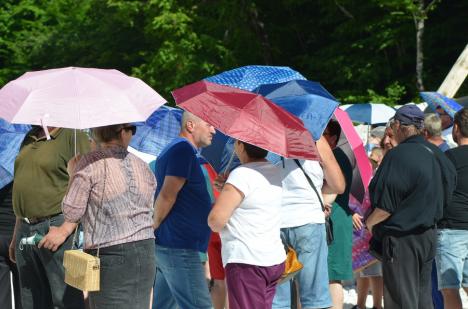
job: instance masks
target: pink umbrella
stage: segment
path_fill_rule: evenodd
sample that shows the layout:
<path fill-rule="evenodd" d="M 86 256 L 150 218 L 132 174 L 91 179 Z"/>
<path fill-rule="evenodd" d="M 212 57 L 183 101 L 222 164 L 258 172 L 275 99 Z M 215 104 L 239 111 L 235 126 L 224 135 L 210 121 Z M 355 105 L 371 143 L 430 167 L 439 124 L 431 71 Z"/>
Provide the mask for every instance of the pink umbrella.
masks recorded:
<path fill-rule="evenodd" d="M 158 93 L 138 78 L 130 77 L 117 70 L 111 70 L 88 68 L 67 67 L 26 73 L 15 80 L 11 81 L 0 90 L 0 117 L 12 123 L 27 124 L 82 129 L 121 123 L 144 121 L 158 108 L 166 102 Z"/>
<path fill-rule="evenodd" d="M 344 141 L 340 140 L 339 144 L 350 158 L 351 163 L 355 162 L 355 168 L 353 171 L 353 181 L 351 189 L 351 194 L 361 202 L 363 201 L 365 192 L 367 189 L 372 176 L 372 168 L 363 145 L 363 143 L 356 131 L 348 114 L 339 108 L 334 111 L 334 116 L 340 125 L 345 137 Z"/>

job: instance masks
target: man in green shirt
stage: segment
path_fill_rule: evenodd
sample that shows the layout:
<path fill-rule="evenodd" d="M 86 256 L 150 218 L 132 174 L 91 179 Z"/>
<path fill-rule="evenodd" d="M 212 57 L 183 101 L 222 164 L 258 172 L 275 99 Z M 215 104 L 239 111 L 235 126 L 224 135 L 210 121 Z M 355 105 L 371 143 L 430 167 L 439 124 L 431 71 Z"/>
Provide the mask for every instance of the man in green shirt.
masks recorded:
<path fill-rule="evenodd" d="M 34 127 L 25 138 L 15 162 L 15 167 L 13 191 L 13 206 L 16 217 L 16 227 L 10 247 L 10 258 L 17 263 L 20 279 L 23 308 L 84 308 L 82 292 L 64 284 L 63 256 L 65 249 L 72 248 L 73 234 L 76 225 L 64 224 L 64 219 L 61 213 L 61 203 L 67 189 L 69 178 L 67 171 L 67 162 L 75 156 L 75 152 L 83 154 L 89 151 L 89 142 L 87 136 L 78 130 L 75 135 L 74 130 L 59 128 L 49 128 L 51 139 L 47 140 L 43 129 L 39 127 Z M 29 245 L 20 246 L 21 239 L 36 234 L 46 236 L 39 246 Z"/>

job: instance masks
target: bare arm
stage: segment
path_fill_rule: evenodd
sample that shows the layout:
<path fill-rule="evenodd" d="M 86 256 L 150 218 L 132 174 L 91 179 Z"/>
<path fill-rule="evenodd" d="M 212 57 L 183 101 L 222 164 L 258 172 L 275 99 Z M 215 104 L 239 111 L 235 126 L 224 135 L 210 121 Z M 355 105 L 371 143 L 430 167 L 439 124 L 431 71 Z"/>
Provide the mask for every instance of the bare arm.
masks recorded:
<path fill-rule="evenodd" d="M 182 177 L 172 176 L 167 176 L 164 178 L 164 182 L 160 192 L 156 199 L 154 206 L 153 228 L 157 229 L 162 222 L 167 216 L 170 212 L 177 198 L 178 193 L 182 188 L 185 183 L 186 179 Z"/>
<path fill-rule="evenodd" d="M 235 210 L 240 204 L 244 197 L 243 193 L 236 188 L 232 185 L 228 183 L 229 184 L 225 184 L 222 191 L 218 197 L 215 204 L 212 209 L 208 217 L 208 224 L 213 232 L 220 232 L 224 227 L 232 215 Z"/>
<path fill-rule="evenodd" d="M 38 244 L 38 248 L 43 247 L 50 250 L 54 252 L 63 244 L 70 234 L 71 235 L 77 227 L 77 223 L 69 222 L 65 221 L 62 225 L 58 227 L 50 226 L 48 233 L 44 237 Z"/>
<path fill-rule="evenodd" d="M 367 219 L 366 222 L 367 229 L 371 232 L 372 235 L 372 230 L 375 225 L 385 220 L 392 215 L 388 212 L 384 210 L 377 208 L 373 210 L 373 211 Z"/>
<path fill-rule="evenodd" d="M 344 177 L 340 167 L 330 147 L 323 136 L 317 141 L 316 145 L 321 157 L 322 161 L 322 167 L 324 174 L 325 181 L 322 189 L 322 193 L 327 194 L 340 194 L 345 191 L 346 185 Z"/>

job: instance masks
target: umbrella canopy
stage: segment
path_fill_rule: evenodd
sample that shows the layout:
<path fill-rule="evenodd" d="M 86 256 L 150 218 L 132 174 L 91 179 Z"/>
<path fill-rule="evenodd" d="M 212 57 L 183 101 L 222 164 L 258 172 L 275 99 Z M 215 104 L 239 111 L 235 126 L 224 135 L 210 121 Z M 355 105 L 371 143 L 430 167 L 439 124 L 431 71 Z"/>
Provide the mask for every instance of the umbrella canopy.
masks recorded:
<path fill-rule="evenodd" d="M 238 89 L 205 81 L 199 81 L 176 90 L 172 92 L 174 99 L 180 107 L 192 113 L 206 121 L 225 134 L 240 140 L 254 145 L 288 158 L 298 158 L 312 160 L 319 160 L 319 156 L 311 135 L 300 120 L 260 95 Z"/>
<path fill-rule="evenodd" d="M 391 107 L 384 104 L 368 103 L 361 104 L 356 104 L 344 105 L 340 107 L 347 112 L 352 121 L 357 122 L 368 124 L 380 124 L 387 123 L 389 119 L 393 117 L 395 113 L 395 109 Z"/>
<path fill-rule="evenodd" d="M 31 128 L 29 125 L 17 125 L 11 124 L 7 122 L 0 118 L 0 188 L 2 188 L 13 180 L 14 162 L 19 151 L 21 143 L 22 143 L 26 134 Z"/>
<path fill-rule="evenodd" d="M 140 123 L 136 123 L 137 127 L 137 132 L 130 142 L 130 146 L 141 152 L 157 156 L 159 155 L 163 148 L 179 135 L 181 127 L 181 120 L 183 111 L 180 109 L 167 106 L 163 106 L 158 109 L 144 122 Z"/>
<path fill-rule="evenodd" d="M 318 140 L 322 134 L 335 110 L 339 104 L 333 96 L 319 83 L 306 80 L 295 80 L 290 82 L 263 85 L 253 90 L 253 92 L 261 94 L 265 97 L 297 117 L 303 121 L 304 125 L 311 133 L 314 139 Z"/>
<path fill-rule="evenodd" d="M 363 143 L 356 131 L 348 114 L 339 108 L 334 111 L 334 116 L 340 125 L 343 133 L 338 145 L 347 155 L 354 167 L 353 170 L 353 179 L 351 189 L 351 194 L 358 200 L 362 202 L 372 176 L 372 168 L 363 145 Z"/>
<path fill-rule="evenodd" d="M 263 84 L 268 84 L 286 82 L 292 80 L 305 80 L 306 78 L 296 71 L 288 67 L 282 66 L 271 66 L 249 65 L 230 70 L 207 78 L 204 80 L 211 82 L 228 86 L 230 86 L 245 90 L 251 91 L 259 86 Z"/>
<path fill-rule="evenodd" d="M 422 99 L 426 102 L 431 109 L 435 111 L 439 107 L 445 110 L 446 113 L 453 119 L 456 112 L 463 108 L 462 106 L 454 100 L 436 92 L 421 92 L 420 95 Z"/>
<path fill-rule="evenodd" d="M 82 129 L 121 123 L 144 121 L 159 107 L 166 102 L 158 93 L 138 78 L 130 77 L 116 70 L 69 67 L 65 68 L 28 72 L 4 86 L 0 91 L 0 116 L 12 123 L 43 125 L 68 128 Z"/>

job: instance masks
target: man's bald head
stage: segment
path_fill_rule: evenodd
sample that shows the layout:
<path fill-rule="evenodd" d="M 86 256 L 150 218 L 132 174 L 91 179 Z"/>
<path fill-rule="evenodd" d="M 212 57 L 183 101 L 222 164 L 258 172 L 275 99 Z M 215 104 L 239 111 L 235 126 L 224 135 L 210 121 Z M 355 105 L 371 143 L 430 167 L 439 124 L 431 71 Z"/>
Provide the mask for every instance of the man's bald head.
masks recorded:
<path fill-rule="evenodd" d="M 195 115 L 185 110 L 182 116 L 181 127 L 181 131 L 180 135 L 186 138 L 193 144 L 198 148 L 203 147 L 209 146 L 211 144 L 213 136 L 215 133 L 214 127 Z"/>

